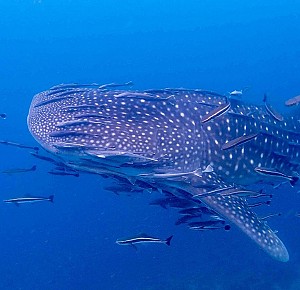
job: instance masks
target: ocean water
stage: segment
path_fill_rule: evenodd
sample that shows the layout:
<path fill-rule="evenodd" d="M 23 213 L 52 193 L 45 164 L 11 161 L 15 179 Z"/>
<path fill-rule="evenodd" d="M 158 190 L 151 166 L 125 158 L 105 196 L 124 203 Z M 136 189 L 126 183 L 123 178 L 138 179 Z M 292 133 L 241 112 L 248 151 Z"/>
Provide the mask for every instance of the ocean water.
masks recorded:
<path fill-rule="evenodd" d="M 134 0 L 129 1 L 97 0 L 10 0 L 0 2 L 0 72 L 1 98 L 0 113 L 7 113 L 7 120 L 0 119 L 0 139 L 38 146 L 27 129 L 26 118 L 33 95 L 59 83 L 122 83 L 133 80 L 136 89 L 175 87 L 210 89 L 223 94 L 249 86 L 243 100 L 260 104 L 264 93 L 268 93 L 270 102 L 280 111 L 286 110 L 284 101 L 300 93 L 300 4 L 296 1 L 230 1 Z M 147 290 L 166 289 L 231 289 L 272 289 L 293 290 L 300 289 L 300 218 L 295 217 L 295 213 L 300 211 L 300 196 L 297 187 L 284 186 L 273 192 L 272 206 L 257 210 L 263 213 L 282 212 L 282 216 L 269 221 L 289 250 L 290 262 L 281 263 L 271 259 L 248 238 L 234 226 L 228 231 L 193 231 L 184 226 L 174 226 L 178 214 L 176 210 L 149 206 L 149 202 L 159 194 L 116 195 L 104 189 L 112 182 L 95 175 L 82 175 L 78 178 L 48 175 L 51 165 L 31 157 L 30 150 L 0 145 L 1 158 L 0 171 L 12 168 L 29 168 L 36 163 L 38 171 L 19 174 L 0 174 L 1 199 L 30 195 L 54 196 L 54 202 L 18 206 L 0 203 L 0 289 L 143 289 Z M 133 235 L 140 232 L 163 238 L 174 235 L 170 248 L 164 245 L 139 245 L 137 252 L 131 247 L 122 247 L 115 243 L 117 238 Z"/>

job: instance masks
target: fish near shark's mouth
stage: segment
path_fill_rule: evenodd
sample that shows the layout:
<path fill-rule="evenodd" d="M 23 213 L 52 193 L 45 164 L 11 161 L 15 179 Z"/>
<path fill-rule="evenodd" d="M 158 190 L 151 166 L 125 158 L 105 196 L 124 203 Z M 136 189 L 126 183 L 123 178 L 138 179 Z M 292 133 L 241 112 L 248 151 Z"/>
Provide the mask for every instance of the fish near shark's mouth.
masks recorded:
<path fill-rule="evenodd" d="M 253 183 L 262 179 L 256 171 L 261 171 L 268 176 L 289 176 L 268 169 L 269 165 L 277 162 L 283 170 L 285 165 L 280 164 L 283 154 L 277 151 L 275 156 L 268 152 L 265 145 L 271 137 L 270 130 L 284 130 L 271 120 L 259 119 L 264 112 L 261 108 L 244 104 L 238 101 L 234 103 L 223 96 L 209 91 L 176 89 L 150 90 L 138 92 L 117 89 L 115 84 L 101 86 L 72 84 L 56 86 L 35 96 L 32 102 L 28 117 L 28 127 L 33 136 L 46 150 L 59 156 L 66 165 L 81 171 L 95 173 L 113 177 L 128 187 L 146 189 L 155 189 L 168 196 L 191 202 L 193 207 L 207 206 L 218 215 L 236 225 L 272 257 L 280 261 L 287 261 L 289 256 L 285 246 L 265 222 L 257 217 L 244 198 L 239 196 L 244 189 L 245 177 Z M 257 132 L 258 126 L 268 132 Z M 233 189 L 237 194 L 231 197 Z"/>

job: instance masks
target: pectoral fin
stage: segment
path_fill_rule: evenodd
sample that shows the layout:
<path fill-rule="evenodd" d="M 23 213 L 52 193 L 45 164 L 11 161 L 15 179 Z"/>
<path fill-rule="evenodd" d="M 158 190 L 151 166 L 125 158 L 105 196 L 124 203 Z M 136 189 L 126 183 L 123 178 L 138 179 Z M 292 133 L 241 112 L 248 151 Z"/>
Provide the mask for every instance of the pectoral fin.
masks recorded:
<path fill-rule="evenodd" d="M 289 259 L 289 255 L 287 250 L 285 246 L 282 242 L 277 236 L 264 221 L 259 220 L 256 214 L 250 209 L 245 201 L 239 197 L 235 196 L 226 196 L 219 194 L 217 195 L 209 196 L 199 199 L 206 204 L 220 215 L 237 226 L 253 240 L 257 244 L 266 252 L 275 259 L 286 263 Z"/>

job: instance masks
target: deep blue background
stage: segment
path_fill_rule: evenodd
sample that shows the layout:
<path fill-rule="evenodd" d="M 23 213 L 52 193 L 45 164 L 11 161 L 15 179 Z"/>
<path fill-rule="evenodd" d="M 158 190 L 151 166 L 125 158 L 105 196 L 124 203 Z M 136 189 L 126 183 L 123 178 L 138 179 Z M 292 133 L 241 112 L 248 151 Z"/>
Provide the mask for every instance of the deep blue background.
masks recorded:
<path fill-rule="evenodd" d="M 0 139 L 37 145 L 26 129 L 26 116 L 33 95 L 56 84 L 72 82 L 89 83 L 102 83 L 134 81 L 136 88 L 184 87 L 209 89 L 224 93 L 247 86 L 251 88 L 244 96 L 245 100 L 260 103 L 266 91 L 273 106 L 283 109 L 283 101 L 300 93 L 300 5 L 295 1 L 199 1 L 167 0 L 101 1 L 75 0 L 71 1 L 45 0 L 0 1 L 0 72 L 1 100 L 0 111 L 8 114 L 7 120 L 0 120 Z M 27 194 L 46 195 L 55 194 L 55 204 L 45 203 L 17 207 L 5 204 L 0 206 L 0 289 L 248 289 L 300 289 L 300 219 L 294 217 L 295 212 L 300 211 L 300 198 L 296 187 L 293 191 L 287 186 L 277 190 L 271 206 L 265 212 L 285 211 L 283 216 L 269 222 L 286 244 L 291 256 L 290 262 L 283 264 L 272 260 L 235 227 L 229 232 L 198 232 L 175 226 L 176 212 L 148 206 L 148 202 L 156 196 L 117 196 L 103 189 L 110 182 L 95 176 L 59 177 L 47 175 L 48 165 L 33 159 L 26 150 L 2 146 L 0 170 L 38 165 L 38 172 L 18 175 L 0 175 L 1 195 L 3 199 Z M 142 232 L 164 238 L 174 233 L 171 248 L 160 245 L 142 245 L 136 253 L 131 247 L 122 247 L 115 244 L 117 238 Z"/>

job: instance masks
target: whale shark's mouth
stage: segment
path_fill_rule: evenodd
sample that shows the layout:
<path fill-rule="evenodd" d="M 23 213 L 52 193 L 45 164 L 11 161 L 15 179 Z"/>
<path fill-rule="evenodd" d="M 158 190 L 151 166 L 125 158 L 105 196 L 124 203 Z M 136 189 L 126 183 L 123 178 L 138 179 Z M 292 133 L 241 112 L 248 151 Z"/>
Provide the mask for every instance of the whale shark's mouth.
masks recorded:
<path fill-rule="evenodd" d="M 272 182 L 277 184 L 285 180 L 294 185 L 299 178 L 293 173 L 299 169 L 300 159 L 299 153 L 300 143 L 299 124 L 295 124 L 291 119 L 281 119 L 267 106 L 254 106 L 213 92 L 201 90 L 171 89 L 138 91 L 122 90 L 114 84 L 100 86 L 71 84 L 56 86 L 35 96 L 32 102 L 28 117 L 28 127 L 35 139 L 48 151 L 56 155 L 67 167 L 78 170 L 112 177 L 130 191 L 157 190 L 166 196 L 165 204 L 187 210 L 188 214 L 206 207 L 210 214 L 210 221 L 200 221 L 189 224 L 190 228 L 201 230 L 223 228 L 226 221 L 235 224 L 271 256 L 280 261 L 288 261 L 289 255 L 284 245 L 263 219 L 259 219 L 252 210 L 251 197 L 259 195 L 266 196 L 260 192 L 251 191 L 248 187 L 254 184 Z"/>

